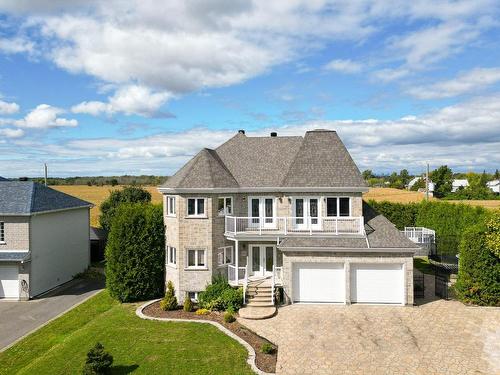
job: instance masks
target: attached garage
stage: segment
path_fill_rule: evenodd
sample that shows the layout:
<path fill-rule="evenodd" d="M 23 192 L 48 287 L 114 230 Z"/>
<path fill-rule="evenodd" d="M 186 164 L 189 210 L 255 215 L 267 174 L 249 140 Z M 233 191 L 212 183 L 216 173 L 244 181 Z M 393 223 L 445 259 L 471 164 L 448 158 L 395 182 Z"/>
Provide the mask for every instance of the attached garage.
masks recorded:
<path fill-rule="evenodd" d="M 293 298 L 294 302 L 325 303 L 345 303 L 345 272 L 343 263 L 295 263 L 293 269 Z"/>
<path fill-rule="evenodd" d="M 404 272 L 403 264 L 380 263 L 374 264 L 366 263 L 368 264 L 351 264 L 350 273 L 350 298 L 352 303 L 396 304 L 405 304 L 405 295 L 404 291 L 405 287 Z"/>
<path fill-rule="evenodd" d="M 18 264 L 8 265 L 0 265 L 0 298 L 6 298 L 19 299 L 19 292 L 18 269 Z"/>

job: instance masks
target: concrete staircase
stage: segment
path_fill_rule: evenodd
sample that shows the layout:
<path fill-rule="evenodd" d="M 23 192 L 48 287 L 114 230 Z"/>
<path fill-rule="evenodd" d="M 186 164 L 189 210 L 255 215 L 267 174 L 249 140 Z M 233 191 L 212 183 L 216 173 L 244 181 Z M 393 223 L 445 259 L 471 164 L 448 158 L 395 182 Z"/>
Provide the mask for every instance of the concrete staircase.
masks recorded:
<path fill-rule="evenodd" d="M 265 319 L 273 316 L 276 312 L 276 308 L 272 300 L 272 295 L 273 291 L 270 279 L 262 279 L 260 280 L 254 280 L 249 282 L 247 287 L 246 298 L 247 303 L 245 307 L 239 310 L 240 317 L 247 319 Z"/>

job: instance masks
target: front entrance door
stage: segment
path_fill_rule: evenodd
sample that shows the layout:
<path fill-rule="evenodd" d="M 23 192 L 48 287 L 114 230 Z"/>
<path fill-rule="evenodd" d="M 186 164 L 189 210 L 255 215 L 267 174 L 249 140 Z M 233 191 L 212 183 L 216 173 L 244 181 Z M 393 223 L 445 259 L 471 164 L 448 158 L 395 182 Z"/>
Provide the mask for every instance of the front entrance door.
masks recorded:
<path fill-rule="evenodd" d="M 250 245 L 250 255 L 249 259 L 251 260 L 251 275 L 264 277 L 271 276 L 274 262 L 275 254 L 275 246 L 269 245 Z"/>

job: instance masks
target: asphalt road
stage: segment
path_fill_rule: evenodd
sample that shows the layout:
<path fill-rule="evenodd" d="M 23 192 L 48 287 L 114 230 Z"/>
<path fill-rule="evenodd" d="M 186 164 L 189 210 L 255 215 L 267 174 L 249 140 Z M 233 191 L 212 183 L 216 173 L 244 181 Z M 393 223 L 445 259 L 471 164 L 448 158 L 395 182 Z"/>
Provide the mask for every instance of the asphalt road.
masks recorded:
<path fill-rule="evenodd" d="M 50 320 L 75 306 L 80 302 L 96 293 L 104 288 L 104 281 L 91 279 L 76 279 L 66 284 L 57 290 L 43 297 L 24 302 L 0 300 L 0 351 L 4 350 L 18 339 L 35 330 Z"/>

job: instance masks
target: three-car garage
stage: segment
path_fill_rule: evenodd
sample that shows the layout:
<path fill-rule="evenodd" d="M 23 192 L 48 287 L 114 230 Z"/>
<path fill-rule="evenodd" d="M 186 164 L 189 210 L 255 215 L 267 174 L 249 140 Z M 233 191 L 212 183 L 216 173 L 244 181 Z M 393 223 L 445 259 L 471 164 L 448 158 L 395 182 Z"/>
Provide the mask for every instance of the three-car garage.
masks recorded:
<path fill-rule="evenodd" d="M 292 267 L 292 300 L 296 303 L 342 303 L 395 304 L 404 305 L 406 301 L 405 290 L 405 263 L 371 263 L 339 262 L 293 262 Z"/>

